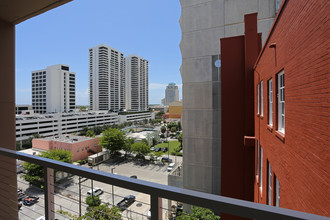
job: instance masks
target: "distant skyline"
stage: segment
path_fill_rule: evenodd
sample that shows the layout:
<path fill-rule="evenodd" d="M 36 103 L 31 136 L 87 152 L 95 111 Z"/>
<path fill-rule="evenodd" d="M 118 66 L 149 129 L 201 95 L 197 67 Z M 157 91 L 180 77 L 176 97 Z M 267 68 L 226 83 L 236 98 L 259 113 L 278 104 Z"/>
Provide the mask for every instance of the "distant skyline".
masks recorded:
<path fill-rule="evenodd" d="M 114 1 L 101 0 L 95 1 L 82 0 L 71 2 L 21 23 L 16 26 L 16 104 L 31 104 L 31 72 L 51 65 L 60 64 L 70 65 L 70 71 L 76 72 L 76 105 L 88 105 L 88 48 L 102 44 L 106 44 L 123 52 L 126 56 L 132 54 L 141 56 L 149 61 L 149 104 L 160 104 L 165 95 L 165 89 L 169 82 L 175 82 L 179 87 L 181 100 L 182 96 L 182 82 L 180 73 L 181 57 L 180 47 L 181 33 L 179 22 L 181 7 L 179 1 L 160 1 L 146 0 L 142 2 L 126 0 Z"/>

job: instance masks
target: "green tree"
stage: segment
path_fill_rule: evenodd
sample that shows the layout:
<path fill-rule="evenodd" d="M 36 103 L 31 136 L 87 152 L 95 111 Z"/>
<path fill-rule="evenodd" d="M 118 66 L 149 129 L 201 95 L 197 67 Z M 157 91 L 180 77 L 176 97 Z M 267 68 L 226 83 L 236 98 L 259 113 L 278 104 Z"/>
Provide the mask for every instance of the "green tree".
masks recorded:
<path fill-rule="evenodd" d="M 109 128 L 103 132 L 103 135 L 100 140 L 100 145 L 104 148 L 108 149 L 109 150 L 111 155 L 114 155 L 114 153 L 124 148 L 125 144 L 125 137 L 124 132 L 121 131 L 121 130 L 114 128 Z"/>
<path fill-rule="evenodd" d="M 128 138 L 125 140 L 125 144 L 123 150 L 125 151 L 125 155 L 126 155 L 132 152 L 132 148 L 131 148 L 134 143 L 134 139 L 132 138 Z"/>
<path fill-rule="evenodd" d="M 177 126 L 178 131 L 179 131 L 183 128 L 181 128 L 181 123 L 182 122 L 178 121 Z"/>
<path fill-rule="evenodd" d="M 144 139 L 141 140 L 141 142 L 148 146 L 149 146 L 149 144 L 148 140 L 144 138 Z"/>
<path fill-rule="evenodd" d="M 177 130 L 178 129 L 174 126 L 173 127 L 172 126 L 170 130 L 172 131 L 170 132 L 176 132 Z"/>
<path fill-rule="evenodd" d="M 181 148 L 182 146 L 182 141 L 183 143 L 182 134 L 181 132 L 178 136 L 178 140 L 180 143 Z"/>
<path fill-rule="evenodd" d="M 169 123 L 168 123 L 167 127 L 170 129 L 172 129 L 172 127 L 175 127 L 176 129 L 177 125 L 175 122 L 171 122 Z"/>
<path fill-rule="evenodd" d="M 131 148 L 133 149 L 131 150 L 139 155 L 142 155 L 143 157 L 149 153 L 150 151 L 150 150 L 149 146 L 142 142 L 137 142 L 133 144 Z"/>
<path fill-rule="evenodd" d="M 99 126 L 94 126 L 92 129 L 96 136 L 97 135 L 98 135 L 102 133 L 102 128 Z"/>
<path fill-rule="evenodd" d="M 89 130 L 87 131 L 85 136 L 90 137 L 94 137 L 95 135 L 94 131 L 93 130 Z"/>
<path fill-rule="evenodd" d="M 88 130 L 88 128 L 86 125 L 85 128 L 84 126 L 80 132 L 80 134 L 81 136 L 85 136 Z"/>
<path fill-rule="evenodd" d="M 99 206 L 101 203 L 101 199 L 97 196 L 91 196 L 93 195 L 86 197 L 86 200 L 85 201 L 88 206 L 88 207 L 92 207 Z"/>
<path fill-rule="evenodd" d="M 114 206 L 111 208 L 109 208 L 109 203 L 106 203 L 92 208 L 82 216 L 77 219 L 80 220 L 88 220 L 92 219 L 105 220 L 115 220 L 122 219 L 122 215 L 121 211 L 118 207 Z"/>
<path fill-rule="evenodd" d="M 43 182 L 43 178 L 44 172 L 43 166 L 27 162 L 23 162 L 23 166 L 25 173 L 22 177 L 25 181 L 32 182 Z M 68 163 L 72 163 L 72 152 L 64 150 L 52 150 L 50 151 L 46 151 L 42 152 L 39 156 L 51 159 Z M 54 172 L 57 173 L 56 169 Z"/>
<path fill-rule="evenodd" d="M 167 127 L 163 126 L 161 128 L 161 133 L 165 134 L 164 133 L 166 132 L 166 128 Z"/>
<path fill-rule="evenodd" d="M 191 214 L 188 214 L 184 213 L 176 218 L 178 220 L 219 220 L 220 218 L 221 217 L 217 216 L 209 209 L 204 208 L 200 207 L 192 206 L 192 210 Z"/>
<path fill-rule="evenodd" d="M 155 146 L 158 142 L 157 138 L 155 136 L 152 140 L 152 145 Z"/>
<path fill-rule="evenodd" d="M 22 146 L 23 150 L 24 149 L 32 148 L 32 140 L 35 139 L 42 137 L 37 133 L 34 134 L 27 139 L 28 140 L 23 141 Z"/>

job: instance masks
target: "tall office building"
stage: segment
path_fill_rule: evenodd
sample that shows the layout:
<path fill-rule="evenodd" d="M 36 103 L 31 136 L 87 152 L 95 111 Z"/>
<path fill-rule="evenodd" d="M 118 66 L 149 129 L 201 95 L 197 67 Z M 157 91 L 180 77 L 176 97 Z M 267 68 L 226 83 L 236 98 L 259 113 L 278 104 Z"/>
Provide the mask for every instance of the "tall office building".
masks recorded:
<path fill-rule="evenodd" d="M 58 65 L 49 66 L 45 69 L 33 71 L 32 74 L 32 106 L 33 110 L 37 113 L 56 112 L 67 112 L 71 110 L 75 109 L 75 73 L 70 71 L 69 70 L 69 66 L 67 65 L 58 64 Z"/>
<path fill-rule="evenodd" d="M 178 86 L 174 83 L 169 83 L 165 90 L 165 98 L 164 105 L 168 105 L 172 102 L 179 101 L 179 93 Z"/>
<path fill-rule="evenodd" d="M 149 70 L 148 61 L 143 58 L 136 55 L 130 55 L 126 57 L 126 109 L 132 111 L 144 111 L 148 110 L 148 78 Z"/>
<path fill-rule="evenodd" d="M 118 111 L 125 108 L 125 61 L 124 54 L 119 51 L 104 44 L 102 44 L 95 47 L 89 49 L 89 98 L 90 106 L 92 110 L 107 110 Z"/>
<path fill-rule="evenodd" d="M 185 145 L 183 165 L 183 187 L 189 189 L 221 195 L 226 195 L 222 181 L 222 165 L 221 156 L 225 146 L 222 146 L 222 131 L 229 128 L 222 125 L 221 117 L 222 113 L 221 98 L 222 90 L 221 86 L 229 86 L 221 83 L 221 69 L 220 50 L 223 45 L 220 45 L 220 38 L 244 35 L 244 14 L 258 12 L 257 22 L 258 30 L 262 35 L 261 42 L 265 42 L 266 38 L 275 18 L 281 0 L 235 0 L 227 1 L 219 0 L 199 1 L 181 0 L 182 11 L 180 21 L 182 33 L 182 39 L 180 45 L 182 60 L 181 73 L 183 85 L 183 119 L 182 124 L 184 129 L 183 136 L 183 147 Z M 237 173 L 233 171 L 231 174 L 233 178 Z M 249 199 L 254 198 L 251 195 Z"/>

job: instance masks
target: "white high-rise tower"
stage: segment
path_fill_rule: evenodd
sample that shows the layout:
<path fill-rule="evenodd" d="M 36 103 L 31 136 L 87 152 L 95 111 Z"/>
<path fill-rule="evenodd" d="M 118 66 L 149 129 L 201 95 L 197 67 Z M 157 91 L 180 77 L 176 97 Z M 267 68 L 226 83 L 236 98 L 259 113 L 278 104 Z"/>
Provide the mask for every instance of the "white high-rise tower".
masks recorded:
<path fill-rule="evenodd" d="M 90 106 L 92 110 L 107 110 L 118 111 L 125 108 L 125 61 L 124 54 L 119 51 L 104 44 L 94 47 L 89 49 L 89 96 Z"/>
<path fill-rule="evenodd" d="M 40 70 L 32 71 L 32 106 L 33 110 L 37 113 L 56 112 L 67 112 L 71 110 L 75 109 L 75 73 L 69 71 L 69 66 L 67 65 L 58 64 L 58 65 L 49 66 L 45 69 Z"/>
<path fill-rule="evenodd" d="M 143 58 L 136 55 L 130 55 L 126 57 L 126 106 L 127 110 L 136 111 L 144 111 L 148 110 L 148 78 L 149 70 L 148 61 Z"/>

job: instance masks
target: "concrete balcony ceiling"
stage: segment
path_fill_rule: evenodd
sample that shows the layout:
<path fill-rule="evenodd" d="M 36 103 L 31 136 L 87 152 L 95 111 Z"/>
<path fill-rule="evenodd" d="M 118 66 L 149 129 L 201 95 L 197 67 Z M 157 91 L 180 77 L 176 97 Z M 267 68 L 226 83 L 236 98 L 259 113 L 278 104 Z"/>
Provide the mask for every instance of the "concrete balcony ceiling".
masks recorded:
<path fill-rule="evenodd" d="M 0 3 L 0 19 L 13 24 L 17 24 L 35 16 L 43 13 L 51 9 L 55 8 L 64 4 L 71 1 L 72 0 L 28 0 L 30 1 L 24 0 L 1 0 Z"/>

